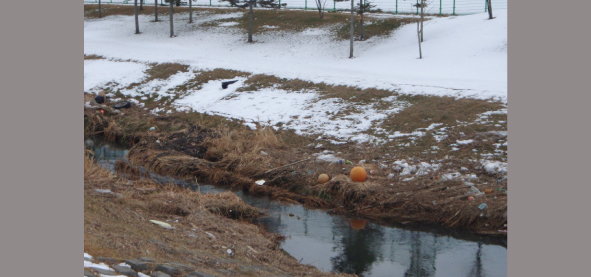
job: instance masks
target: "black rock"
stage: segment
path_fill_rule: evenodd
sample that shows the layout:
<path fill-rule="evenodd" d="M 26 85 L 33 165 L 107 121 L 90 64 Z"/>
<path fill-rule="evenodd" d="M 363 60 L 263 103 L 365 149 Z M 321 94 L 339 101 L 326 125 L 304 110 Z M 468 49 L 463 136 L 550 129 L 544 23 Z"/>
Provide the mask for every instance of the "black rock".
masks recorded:
<path fill-rule="evenodd" d="M 101 104 L 105 102 L 105 100 L 104 96 L 98 95 L 100 96 L 96 96 L 95 99 L 94 99 L 97 104 Z"/>
<path fill-rule="evenodd" d="M 239 80 L 234 80 L 230 81 L 222 82 L 222 88 L 225 89 L 227 88 L 229 84 L 232 84 L 238 81 Z"/>

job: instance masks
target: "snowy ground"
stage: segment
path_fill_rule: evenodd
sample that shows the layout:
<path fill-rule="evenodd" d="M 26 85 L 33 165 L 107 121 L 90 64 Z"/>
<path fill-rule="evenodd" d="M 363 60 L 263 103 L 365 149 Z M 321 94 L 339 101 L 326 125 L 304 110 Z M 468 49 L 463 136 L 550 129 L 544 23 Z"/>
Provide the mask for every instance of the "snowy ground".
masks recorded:
<path fill-rule="evenodd" d="M 175 27 L 176 38 L 169 38 L 168 24 L 150 22 L 152 16 L 140 16 L 141 35 L 133 35 L 134 29 L 133 16 L 113 16 L 84 22 L 84 52 L 112 58 L 145 62 L 177 62 L 189 64 L 199 68 L 222 68 L 274 75 L 284 78 L 296 78 L 317 82 L 399 90 L 408 93 L 426 93 L 440 95 L 457 95 L 484 98 L 496 97 L 507 99 L 507 10 L 497 11 L 495 20 L 487 20 L 488 16 L 484 13 L 466 16 L 436 18 L 426 23 L 422 47 L 424 59 L 419 60 L 415 25 L 407 25 L 394 32 L 392 36 L 383 39 L 377 38 L 361 43 L 355 43 L 355 59 L 348 59 L 349 47 L 348 41 L 333 42 L 326 34 L 326 30 L 316 29 L 296 34 L 269 34 L 254 37 L 257 43 L 247 44 L 243 34 L 221 27 L 214 33 L 195 27 L 201 22 L 241 16 L 239 13 L 226 15 L 197 16 L 197 24 L 186 24 L 187 13 L 177 16 Z"/>
<path fill-rule="evenodd" d="M 300 33 L 269 32 L 255 37 L 256 43 L 248 44 L 240 30 L 226 27 L 198 28 L 199 23 L 240 17 L 240 13 L 205 15 L 196 14 L 196 24 L 186 24 L 187 14 L 177 15 L 175 19 L 176 38 L 169 38 L 168 24 L 150 22 L 151 16 L 140 16 L 141 35 L 134 35 L 133 16 L 114 16 L 84 21 L 84 53 L 104 56 L 107 60 L 84 60 L 85 76 L 84 91 L 96 92 L 105 87 L 110 87 L 129 97 L 143 96 L 142 100 L 157 95 L 156 101 L 174 94 L 175 87 L 186 84 L 202 70 L 219 68 L 239 70 L 256 74 L 274 75 L 281 78 L 299 79 L 320 83 L 392 90 L 403 93 L 493 99 L 507 102 L 507 13 L 503 10 L 496 12 L 496 19 L 487 21 L 488 15 L 484 14 L 433 19 L 425 23 L 425 40 L 422 47 L 423 59 L 419 60 L 415 25 L 405 25 L 386 38 L 371 38 L 368 42 L 355 42 L 355 59 L 348 59 L 348 41 L 334 41 L 327 35 L 328 29 L 309 29 Z M 389 110 L 378 110 L 371 104 L 364 105 L 348 103 L 338 98 L 320 99 L 318 92 L 310 91 L 296 93 L 275 88 L 267 88 L 248 92 L 236 93 L 246 79 L 237 77 L 238 82 L 222 90 L 218 79 L 191 91 L 173 103 L 177 110 L 193 110 L 246 120 L 247 124 L 258 122 L 274 125 L 280 123 L 302 134 L 324 134 L 342 141 L 371 141 L 376 138 L 363 133 L 378 121 L 405 108 L 409 104 L 394 97 L 384 100 L 392 102 Z M 190 65 L 190 71 L 178 73 L 165 80 L 142 82 L 147 76 L 144 70 L 153 62 L 173 62 Z M 390 139 L 403 136 L 421 136 L 425 130 L 417 130 L 411 134 L 397 133 L 390 135 Z M 354 110 L 346 116 L 334 117 L 336 113 L 343 110 Z M 172 111 L 157 108 L 152 111 L 155 115 Z M 143 83 L 139 87 L 125 88 L 132 83 Z M 441 136 L 445 137 L 445 127 L 441 127 Z M 486 120 L 487 114 L 483 114 L 479 120 Z M 427 129 L 437 127 L 436 123 Z"/>

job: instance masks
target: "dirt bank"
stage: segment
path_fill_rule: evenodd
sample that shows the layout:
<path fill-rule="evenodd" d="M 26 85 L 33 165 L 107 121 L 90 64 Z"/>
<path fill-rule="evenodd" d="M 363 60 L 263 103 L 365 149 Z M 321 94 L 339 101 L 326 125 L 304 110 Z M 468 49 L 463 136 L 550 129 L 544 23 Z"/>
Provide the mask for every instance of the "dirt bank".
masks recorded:
<path fill-rule="evenodd" d="M 177 187 L 173 185 L 165 187 L 146 179 L 129 181 L 112 174 L 92 161 L 89 156 L 85 155 L 84 168 L 84 252 L 92 255 L 124 260 L 141 257 L 149 257 L 158 261 L 189 265 L 200 272 L 216 276 L 353 276 L 355 275 L 324 273 L 311 266 L 302 265 L 278 248 L 281 237 L 267 232 L 262 228 L 244 221 L 231 219 L 238 218 L 257 217 L 259 211 L 241 201 L 239 197 L 230 192 L 206 195 Z M 170 223 L 174 229 L 166 229 L 152 223 L 148 220 L 156 220 Z M 228 249 L 232 250 L 232 255 L 228 254 Z"/>
<path fill-rule="evenodd" d="M 117 140 L 132 145 L 127 157 L 132 164 L 143 166 L 160 174 L 208 183 L 238 187 L 256 194 L 269 196 L 278 200 L 303 204 L 309 207 L 329 209 L 335 212 L 359 215 L 364 217 L 391 222 L 421 224 L 432 224 L 469 230 L 478 234 L 505 235 L 501 230 L 506 230 L 507 194 L 507 181 L 503 176 L 489 170 L 479 161 L 461 154 L 470 150 L 460 150 L 452 157 L 439 158 L 438 170 L 424 170 L 419 174 L 415 171 L 412 178 L 405 178 L 404 171 L 412 167 L 384 168 L 384 164 L 400 159 L 421 165 L 425 159 L 404 150 L 392 155 L 391 149 L 368 144 L 348 144 L 334 145 L 325 140 L 295 135 L 293 132 L 263 128 L 252 130 L 239 121 L 196 113 L 172 113 L 167 115 L 155 116 L 138 107 L 133 107 L 121 113 L 105 109 L 85 108 L 85 133 L 101 134 L 113 141 Z M 461 134 L 463 139 L 472 139 L 477 147 L 488 148 L 500 138 L 494 133 L 479 133 L 475 129 L 473 133 Z M 363 166 L 369 172 L 367 180 L 361 183 L 352 182 L 347 174 L 353 166 Z M 343 157 L 352 163 L 334 164 L 323 161 L 321 157 L 328 155 Z M 333 178 L 325 184 L 316 184 L 319 173 L 327 173 Z M 483 192 L 488 189 L 491 193 L 469 194 L 474 188 Z M 455 178 L 461 174 L 477 180 Z M 265 180 L 264 186 L 255 185 L 256 180 Z M 462 174 L 455 172 L 460 169 L 472 174 Z M 450 133 L 449 141 L 455 141 L 454 133 Z M 297 161 L 304 161 L 291 166 L 284 166 Z M 414 152 L 423 151 L 415 148 Z"/>

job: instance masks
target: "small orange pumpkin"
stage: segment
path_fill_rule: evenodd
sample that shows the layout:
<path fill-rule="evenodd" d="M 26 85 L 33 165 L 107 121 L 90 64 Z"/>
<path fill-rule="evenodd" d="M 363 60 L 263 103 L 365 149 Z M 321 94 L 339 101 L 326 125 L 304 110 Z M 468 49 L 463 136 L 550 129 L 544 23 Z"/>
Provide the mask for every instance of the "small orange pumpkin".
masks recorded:
<path fill-rule="evenodd" d="M 330 179 L 330 177 L 326 174 L 320 174 L 318 178 L 318 182 L 319 184 L 323 184 L 329 181 Z"/>

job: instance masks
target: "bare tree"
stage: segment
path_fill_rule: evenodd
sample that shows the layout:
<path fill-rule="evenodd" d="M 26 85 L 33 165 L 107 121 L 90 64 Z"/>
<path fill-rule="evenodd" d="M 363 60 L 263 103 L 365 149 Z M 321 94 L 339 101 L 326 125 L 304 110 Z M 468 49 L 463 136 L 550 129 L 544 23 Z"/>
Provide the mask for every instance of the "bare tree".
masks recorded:
<path fill-rule="evenodd" d="M 281 6 L 285 6 L 288 4 L 279 4 L 275 2 L 277 0 L 221 0 L 219 1 L 229 2 L 232 7 L 236 7 L 243 8 L 249 7 L 249 17 L 248 38 L 248 42 L 251 43 L 253 42 L 252 38 L 253 28 L 253 7 L 257 4 L 264 8 L 280 8 Z"/>
<path fill-rule="evenodd" d="M 351 0 L 351 10 L 350 35 L 350 57 L 348 58 L 353 58 L 353 43 L 354 37 L 353 39 L 354 33 L 354 0 Z"/>
<path fill-rule="evenodd" d="M 173 1 L 169 0 L 170 6 L 170 36 L 171 38 L 174 37 L 173 19 Z"/>
<path fill-rule="evenodd" d="M 248 38 L 248 42 L 251 43 L 253 42 L 252 38 L 253 20 L 253 4 L 254 0 L 250 0 L 249 3 L 249 21 Z"/>
<path fill-rule="evenodd" d="M 99 0 L 98 3 L 98 8 L 99 18 L 102 18 L 101 7 L 101 0 Z"/>
<path fill-rule="evenodd" d="M 192 4 L 193 0 L 189 0 L 189 13 L 190 15 L 189 19 L 189 23 L 193 23 L 192 14 Z"/>
<path fill-rule="evenodd" d="M 493 19 L 494 18 L 492 12 L 492 7 L 491 0 L 487 0 L 488 11 L 489 15 L 489 19 Z"/>
<path fill-rule="evenodd" d="M 419 49 L 420 59 L 422 59 L 422 54 L 421 43 L 423 40 L 423 18 L 424 20 L 423 13 L 424 12 L 423 8 L 425 4 L 424 1 L 426 0 L 421 0 L 421 2 L 422 3 L 414 5 L 418 8 L 420 7 L 421 9 L 421 17 L 419 21 L 417 21 L 417 32 Z"/>
<path fill-rule="evenodd" d="M 425 4 L 426 6 L 425 0 L 421 0 L 421 20 L 420 18 L 421 26 L 421 32 L 420 30 L 421 38 L 420 37 L 422 43 L 423 42 L 423 38 L 424 30 L 423 26 L 424 20 L 424 10 Z"/>
<path fill-rule="evenodd" d="M 421 34 L 420 27 L 420 23 L 421 22 L 417 21 L 417 31 L 418 41 L 419 49 L 420 59 L 422 59 L 421 41 Z"/>
<path fill-rule="evenodd" d="M 327 0 L 315 0 L 316 5 L 319 12 L 319 16 L 322 20 L 324 13 L 324 8 L 326 4 Z"/>
<path fill-rule="evenodd" d="M 155 20 L 153 21 L 157 22 L 159 21 L 158 18 L 158 0 L 155 0 Z"/>
<path fill-rule="evenodd" d="M 420 25 L 419 35 L 419 38 L 422 43 L 423 39 L 423 31 L 424 13 L 424 9 L 427 5 L 426 0 L 420 0 L 420 3 L 418 3 L 414 5 L 413 6 L 417 8 L 417 11 L 420 7 L 420 20 L 416 22 Z"/>
<path fill-rule="evenodd" d="M 139 27 L 138 10 L 137 1 L 139 0 L 134 0 L 134 6 L 135 20 L 135 24 L 136 30 L 135 34 L 140 34 Z"/>
<path fill-rule="evenodd" d="M 363 15 L 364 7 L 363 0 L 358 0 L 360 1 L 359 5 L 360 21 L 360 40 L 364 40 L 363 19 Z"/>

